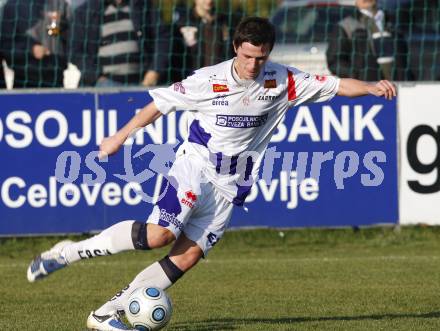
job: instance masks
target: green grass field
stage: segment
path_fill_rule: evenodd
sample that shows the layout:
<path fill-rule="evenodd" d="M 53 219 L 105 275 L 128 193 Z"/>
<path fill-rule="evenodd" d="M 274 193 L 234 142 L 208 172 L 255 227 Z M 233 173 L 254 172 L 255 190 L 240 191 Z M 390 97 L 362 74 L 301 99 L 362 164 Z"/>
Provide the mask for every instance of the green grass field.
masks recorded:
<path fill-rule="evenodd" d="M 225 330 L 440 330 L 440 228 L 403 228 L 400 232 L 386 227 L 354 231 L 350 229 L 338 230 L 294 230 L 281 232 L 274 230 L 230 231 L 209 256 L 168 291 L 174 303 L 174 316 L 166 330 L 198 331 Z M 165 254 L 165 250 L 149 252 L 131 252 L 77 263 L 38 283 L 28 284 L 26 278 L 26 268 L 32 256 L 56 243 L 60 238 L 0 239 L 0 330 L 85 330 L 85 321 L 90 311 L 98 307 L 133 278 L 143 268 Z"/>

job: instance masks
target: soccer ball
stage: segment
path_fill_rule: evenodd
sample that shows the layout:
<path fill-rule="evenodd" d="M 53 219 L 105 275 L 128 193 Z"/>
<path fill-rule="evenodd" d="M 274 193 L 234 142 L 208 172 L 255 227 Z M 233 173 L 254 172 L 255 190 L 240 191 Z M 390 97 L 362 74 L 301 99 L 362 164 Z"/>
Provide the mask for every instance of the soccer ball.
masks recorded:
<path fill-rule="evenodd" d="M 132 292 L 125 308 L 126 317 L 132 326 L 141 331 L 149 331 L 158 330 L 164 327 L 170 320 L 172 313 L 172 303 L 165 291 L 159 288 L 151 286 L 152 287 L 142 287 L 138 288 Z"/>

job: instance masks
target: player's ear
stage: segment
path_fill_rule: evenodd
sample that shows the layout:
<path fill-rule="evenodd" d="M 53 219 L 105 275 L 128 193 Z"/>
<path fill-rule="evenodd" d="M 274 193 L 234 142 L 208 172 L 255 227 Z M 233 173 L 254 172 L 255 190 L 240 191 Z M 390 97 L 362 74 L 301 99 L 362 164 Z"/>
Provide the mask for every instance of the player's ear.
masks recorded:
<path fill-rule="evenodd" d="M 233 46 L 235 54 L 237 54 L 237 48 L 234 42 L 233 41 Z"/>

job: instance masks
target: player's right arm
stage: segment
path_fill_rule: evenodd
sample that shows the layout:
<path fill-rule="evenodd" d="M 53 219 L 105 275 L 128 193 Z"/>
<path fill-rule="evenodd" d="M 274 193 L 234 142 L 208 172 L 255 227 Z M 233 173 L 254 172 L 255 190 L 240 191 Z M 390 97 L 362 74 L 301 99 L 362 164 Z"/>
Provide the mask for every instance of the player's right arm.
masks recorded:
<path fill-rule="evenodd" d="M 152 102 L 147 105 L 139 112 L 135 115 L 132 118 L 126 125 L 119 130 L 113 135 L 109 137 L 104 138 L 100 145 L 99 150 L 99 158 L 111 155 L 116 153 L 130 135 L 139 129 L 144 127 L 152 123 L 159 118 L 162 114 L 156 106 L 154 102 Z"/>
<path fill-rule="evenodd" d="M 211 85 L 203 83 L 207 79 L 203 74 L 195 74 L 187 78 L 181 82 L 175 83 L 167 88 L 159 88 L 148 91 L 154 101 L 147 105 L 138 113 L 123 127 L 112 136 L 104 139 L 101 144 L 99 156 L 102 157 L 116 153 L 128 137 L 137 130 L 146 126 L 152 123 L 162 115 L 166 115 L 177 110 L 195 110 L 198 100 L 210 91 L 206 89 Z"/>

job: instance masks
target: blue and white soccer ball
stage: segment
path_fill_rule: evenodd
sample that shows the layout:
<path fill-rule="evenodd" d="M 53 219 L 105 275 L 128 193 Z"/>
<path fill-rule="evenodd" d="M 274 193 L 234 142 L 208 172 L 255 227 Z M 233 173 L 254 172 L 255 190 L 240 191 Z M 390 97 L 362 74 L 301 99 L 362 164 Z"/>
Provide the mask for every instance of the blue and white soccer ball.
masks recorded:
<path fill-rule="evenodd" d="M 126 316 L 131 325 L 138 330 L 143 331 L 150 331 L 162 329 L 170 320 L 172 315 L 172 304 L 170 299 L 164 290 L 156 287 L 140 287 L 133 291 L 130 296 L 125 310 Z"/>

